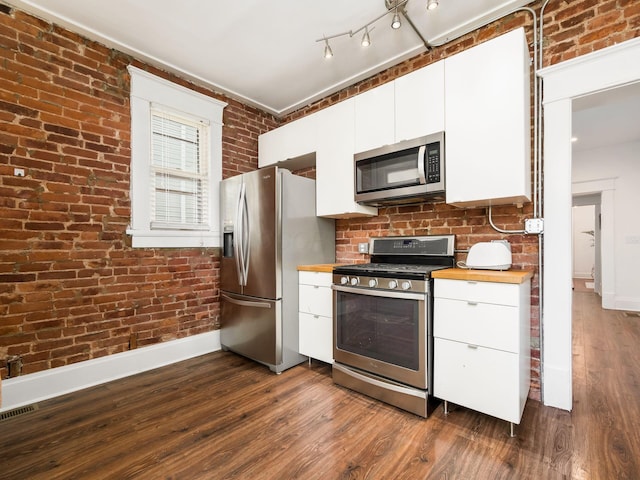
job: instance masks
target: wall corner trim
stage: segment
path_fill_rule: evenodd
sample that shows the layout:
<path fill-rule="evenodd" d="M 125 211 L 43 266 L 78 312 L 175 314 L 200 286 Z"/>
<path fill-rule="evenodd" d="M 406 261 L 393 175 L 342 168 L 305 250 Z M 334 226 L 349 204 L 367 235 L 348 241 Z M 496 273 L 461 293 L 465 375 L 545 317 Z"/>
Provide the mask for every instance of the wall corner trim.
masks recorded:
<path fill-rule="evenodd" d="M 219 329 L 211 332 L 204 333 L 90 360 L 31 374 L 2 380 L 2 404 L 0 412 L 9 410 L 119 379 L 216 351 L 221 349 Z"/>

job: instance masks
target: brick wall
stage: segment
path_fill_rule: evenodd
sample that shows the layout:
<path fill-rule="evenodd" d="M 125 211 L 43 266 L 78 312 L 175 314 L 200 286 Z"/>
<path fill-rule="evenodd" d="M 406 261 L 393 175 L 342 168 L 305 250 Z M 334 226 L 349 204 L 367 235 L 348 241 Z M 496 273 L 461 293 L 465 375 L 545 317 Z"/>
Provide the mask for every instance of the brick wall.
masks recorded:
<path fill-rule="evenodd" d="M 6 376 L 6 358 L 10 355 L 22 355 L 25 374 L 216 329 L 218 321 L 219 249 L 133 249 L 125 231 L 130 219 L 129 175 L 130 148 L 129 78 L 125 68 L 129 63 L 229 103 L 224 112 L 223 145 L 224 177 L 257 168 L 257 136 L 278 124 L 272 116 L 166 74 L 73 33 L 0 4 L 0 232 L 0 376 Z M 14 168 L 25 169 L 25 177 L 14 176 Z"/>

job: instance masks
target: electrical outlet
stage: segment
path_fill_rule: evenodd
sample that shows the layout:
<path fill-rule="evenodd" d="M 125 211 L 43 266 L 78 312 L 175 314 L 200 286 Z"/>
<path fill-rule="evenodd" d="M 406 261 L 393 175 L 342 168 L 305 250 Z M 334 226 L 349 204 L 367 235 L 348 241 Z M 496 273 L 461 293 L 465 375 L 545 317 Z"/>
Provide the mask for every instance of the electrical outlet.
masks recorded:
<path fill-rule="evenodd" d="M 539 234 L 543 233 L 544 227 L 544 220 L 541 218 L 535 218 L 531 219 L 525 219 L 525 233 L 530 234 Z"/>
<path fill-rule="evenodd" d="M 369 244 L 365 242 L 358 244 L 358 252 L 362 254 L 368 254 L 369 252 Z"/>

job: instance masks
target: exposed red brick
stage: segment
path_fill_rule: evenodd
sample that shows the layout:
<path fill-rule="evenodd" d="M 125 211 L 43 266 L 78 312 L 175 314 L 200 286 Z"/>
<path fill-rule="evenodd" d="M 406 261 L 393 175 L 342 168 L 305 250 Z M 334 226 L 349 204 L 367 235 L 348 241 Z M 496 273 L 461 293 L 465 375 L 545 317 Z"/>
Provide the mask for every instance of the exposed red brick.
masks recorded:
<path fill-rule="evenodd" d="M 130 220 L 129 177 L 130 151 L 129 77 L 126 67 L 130 63 L 229 103 L 223 115 L 235 142 L 224 141 L 223 159 L 236 173 L 257 168 L 257 137 L 280 124 L 274 117 L 147 66 L 94 42 L 18 11 L 0 23 L 0 57 L 5 67 L 0 72 L 0 145 L 3 164 L 11 166 L 0 179 L 0 227 L 4 232 L 0 244 L 0 303 L 4 321 L 0 334 L 0 344 L 10 354 L 22 354 L 25 374 L 127 350 L 130 332 L 138 333 L 141 347 L 219 328 L 218 283 L 219 262 L 217 249 L 133 250 L 125 231 Z M 18 165 L 28 170 L 27 178 L 14 178 L 11 165 Z"/>

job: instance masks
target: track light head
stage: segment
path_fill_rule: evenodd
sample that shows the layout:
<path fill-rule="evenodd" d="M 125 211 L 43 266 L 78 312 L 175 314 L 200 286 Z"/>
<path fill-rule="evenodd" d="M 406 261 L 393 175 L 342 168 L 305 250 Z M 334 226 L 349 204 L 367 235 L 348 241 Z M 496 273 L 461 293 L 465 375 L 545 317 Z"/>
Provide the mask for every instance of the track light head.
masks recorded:
<path fill-rule="evenodd" d="M 401 26 L 400 16 L 399 15 L 396 8 L 395 12 L 394 13 L 392 21 L 391 26 L 393 29 L 399 29 Z"/>
<path fill-rule="evenodd" d="M 333 53 L 331 48 L 327 39 L 325 39 L 324 57 L 325 59 L 329 59 L 333 57 Z"/>
<path fill-rule="evenodd" d="M 370 46 L 371 42 L 369 34 L 368 27 L 365 27 L 365 32 L 363 36 L 361 41 L 361 45 L 362 47 L 366 47 Z"/>

